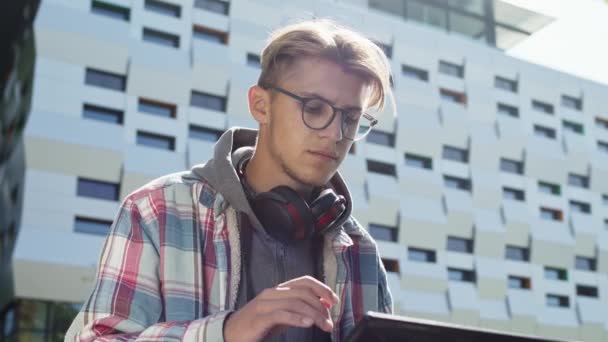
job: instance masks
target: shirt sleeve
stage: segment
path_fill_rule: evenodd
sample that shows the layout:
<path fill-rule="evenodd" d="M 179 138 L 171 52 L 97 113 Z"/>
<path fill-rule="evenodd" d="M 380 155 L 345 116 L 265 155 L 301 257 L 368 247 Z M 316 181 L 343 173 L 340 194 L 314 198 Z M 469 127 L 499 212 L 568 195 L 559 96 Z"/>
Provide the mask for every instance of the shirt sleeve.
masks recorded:
<path fill-rule="evenodd" d="M 380 312 L 392 314 L 393 312 L 393 300 L 391 292 L 388 286 L 387 280 L 387 276 L 385 268 L 379 256 L 378 257 L 378 309 Z"/>
<path fill-rule="evenodd" d="M 128 198 L 123 203 L 102 248 L 95 282 L 92 293 L 66 333 L 65 341 L 183 341 L 223 341 L 223 324 L 230 311 L 223 311 L 197 320 L 173 322 L 163 322 L 164 314 L 159 269 L 160 258 L 158 232 L 152 232 L 146 225 L 135 202 Z"/>

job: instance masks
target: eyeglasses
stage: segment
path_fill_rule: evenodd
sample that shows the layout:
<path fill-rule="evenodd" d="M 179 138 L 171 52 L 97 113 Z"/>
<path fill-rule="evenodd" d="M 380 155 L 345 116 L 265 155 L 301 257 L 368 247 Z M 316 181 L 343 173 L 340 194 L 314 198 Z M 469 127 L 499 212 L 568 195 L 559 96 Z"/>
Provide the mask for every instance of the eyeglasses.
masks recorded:
<path fill-rule="evenodd" d="M 324 100 L 316 97 L 303 97 L 276 86 L 264 84 L 260 86 L 265 89 L 273 89 L 300 102 L 302 110 L 302 119 L 305 125 L 314 130 L 321 130 L 326 128 L 332 123 L 339 111 L 342 115 L 342 119 L 341 128 L 342 134 L 345 139 L 356 141 L 364 138 L 378 121 L 370 115 L 361 111 L 361 109 L 346 109 L 336 107 Z"/>

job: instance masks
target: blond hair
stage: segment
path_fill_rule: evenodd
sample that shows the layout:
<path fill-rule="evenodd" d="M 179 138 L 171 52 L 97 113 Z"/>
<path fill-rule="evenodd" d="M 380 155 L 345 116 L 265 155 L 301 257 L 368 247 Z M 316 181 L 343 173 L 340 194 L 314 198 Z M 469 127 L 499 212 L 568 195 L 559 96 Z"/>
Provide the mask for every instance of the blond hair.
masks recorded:
<path fill-rule="evenodd" d="M 261 73 L 257 85 L 264 87 L 278 82 L 284 70 L 298 58 L 304 57 L 321 58 L 327 59 L 343 67 L 346 71 L 351 72 L 362 78 L 365 84 L 370 87 L 369 96 L 367 100 L 367 107 L 379 112 L 383 109 L 388 98 L 394 106 L 394 99 L 391 87 L 390 65 L 383 51 L 373 42 L 361 34 L 327 19 L 318 19 L 289 25 L 273 32 L 270 36 L 267 44 L 263 49 L 261 55 Z"/>

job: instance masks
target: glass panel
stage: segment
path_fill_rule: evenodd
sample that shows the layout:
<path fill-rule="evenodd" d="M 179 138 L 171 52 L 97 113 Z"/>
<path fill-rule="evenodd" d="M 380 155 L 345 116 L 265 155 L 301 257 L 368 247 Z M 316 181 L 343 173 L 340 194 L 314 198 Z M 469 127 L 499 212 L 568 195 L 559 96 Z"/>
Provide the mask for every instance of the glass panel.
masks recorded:
<path fill-rule="evenodd" d="M 115 74 L 103 71 L 88 68 L 86 69 L 85 82 L 86 84 L 115 90 L 124 91 L 126 82 L 125 77 L 120 75 Z"/>
<path fill-rule="evenodd" d="M 79 178 L 77 186 L 77 195 L 80 196 L 111 200 L 118 200 L 118 186 L 117 184 L 93 180 L 89 179 Z"/>
<path fill-rule="evenodd" d="M 195 0 L 195 7 L 198 8 L 203 9 L 220 14 L 228 14 L 228 3 L 224 1 L 210 0 Z"/>
<path fill-rule="evenodd" d="M 174 47 L 176 48 L 179 47 L 179 36 L 171 34 L 150 29 L 144 27 L 143 32 L 143 41 L 149 42 L 163 46 Z"/>
<path fill-rule="evenodd" d="M 215 142 L 218 140 L 222 133 L 221 131 L 214 130 L 200 126 L 190 125 L 189 134 L 189 138 L 207 141 L 211 142 Z"/>
<path fill-rule="evenodd" d="M 369 233 L 374 239 L 386 241 L 397 241 L 397 229 L 394 227 L 387 226 L 376 224 L 369 224 Z"/>
<path fill-rule="evenodd" d="M 25 329 L 35 329 L 44 330 L 46 329 L 47 313 L 47 304 L 46 302 L 30 300 L 23 300 L 19 303 L 18 316 L 18 325 L 20 330 Z"/>
<path fill-rule="evenodd" d="M 410 261 L 427 262 L 435 262 L 436 259 L 434 251 L 415 248 L 408 248 L 408 258 Z"/>
<path fill-rule="evenodd" d="M 89 119 L 111 123 L 118 124 L 122 124 L 123 120 L 123 112 L 119 110 L 111 109 L 93 105 L 85 104 L 83 110 L 83 117 Z"/>
<path fill-rule="evenodd" d="M 484 0 L 449 0 L 449 6 L 453 8 L 457 8 L 465 11 L 477 14 L 484 14 Z"/>
<path fill-rule="evenodd" d="M 425 70 L 406 65 L 402 65 L 402 75 L 407 76 L 405 77 L 412 78 L 418 80 L 424 81 L 428 81 L 428 72 Z"/>
<path fill-rule="evenodd" d="M 190 105 L 192 106 L 219 111 L 225 111 L 225 99 L 219 96 L 217 96 L 200 92 L 192 91 Z"/>
<path fill-rule="evenodd" d="M 426 169 L 432 169 L 432 159 L 430 158 L 414 155 L 410 154 L 406 154 L 405 156 L 406 160 L 406 165 L 409 166 L 421 168 Z"/>
<path fill-rule="evenodd" d="M 468 253 L 472 253 L 473 251 L 473 247 L 472 240 L 468 239 L 453 237 L 448 237 L 447 242 L 447 250 L 457 252 Z"/>
<path fill-rule="evenodd" d="M 368 160 L 367 163 L 367 168 L 369 172 L 379 173 L 382 174 L 392 176 L 396 176 L 396 172 L 395 165 L 390 164 L 376 161 Z"/>
<path fill-rule="evenodd" d="M 394 134 L 392 134 L 375 130 L 371 130 L 367 136 L 366 141 L 373 143 L 391 147 L 394 146 Z"/>
<path fill-rule="evenodd" d="M 449 28 L 450 32 L 454 32 L 462 34 L 475 40 L 481 40 L 485 41 L 487 36 L 486 32 L 486 28 L 484 22 L 478 19 L 471 16 L 459 14 L 454 12 L 450 12 L 450 21 L 449 19 L 450 26 Z"/>
<path fill-rule="evenodd" d="M 406 16 L 405 15 L 405 0 L 369 0 L 369 7 L 382 11 L 386 13 L 402 17 Z"/>
<path fill-rule="evenodd" d="M 105 3 L 100 1 L 93 1 L 91 9 L 91 12 L 97 14 L 109 17 L 111 18 L 129 21 L 130 13 L 130 9 L 122 7 L 112 4 Z"/>
<path fill-rule="evenodd" d="M 139 145 L 157 148 L 167 150 L 174 150 L 174 138 L 155 134 L 143 132 L 138 132 L 137 134 L 136 143 Z"/>
<path fill-rule="evenodd" d="M 408 19 L 409 19 L 447 30 L 447 12 L 445 8 L 440 8 L 429 4 L 423 3 L 416 1 L 409 0 L 407 3 L 407 15 Z"/>
<path fill-rule="evenodd" d="M 51 341 L 63 341 L 64 339 L 65 333 L 76 316 L 82 305 L 81 304 L 65 303 L 51 303 L 51 318 L 50 337 Z"/>
<path fill-rule="evenodd" d="M 112 221 L 101 220 L 77 217 L 74 224 L 74 231 L 83 233 L 99 235 L 105 236 L 109 233 L 112 223 Z"/>
<path fill-rule="evenodd" d="M 162 104 L 157 102 L 141 99 L 139 99 L 138 106 L 138 111 L 146 113 L 163 117 L 171 118 L 175 117 L 175 107 L 171 105 L 166 104 Z"/>
<path fill-rule="evenodd" d="M 179 6 L 155 0 L 146 0 L 145 5 L 145 10 L 164 15 L 175 17 L 180 17 L 181 8 Z"/>

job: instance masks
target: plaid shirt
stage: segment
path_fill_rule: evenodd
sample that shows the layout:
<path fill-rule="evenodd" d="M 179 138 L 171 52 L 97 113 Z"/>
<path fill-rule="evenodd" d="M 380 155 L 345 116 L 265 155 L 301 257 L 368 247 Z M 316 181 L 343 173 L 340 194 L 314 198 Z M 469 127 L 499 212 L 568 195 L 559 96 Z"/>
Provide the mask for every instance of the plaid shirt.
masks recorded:
<path fill-rule="evenodd" d="M 205 181 L 193 176 L 191 171 L 169 175 L 155 180 L 131 194 L 124 200 L 102 249 L 96 279 L 92 293 L 66 334 L 66 341 L 223 341 L 223 324 L 226 317 L 235 307 L 241 272 L 240 240 L 235 209 Z M 333 341 L 339 341 L 346 337 L 367 310 L 392 313 L 392 298 L 387 286 L 385 270 L 379 258 L 375 243 L 354 219 L 350 218 L 339 228 L 325 234 L 323 257 L 325 281 L 342 300 L 330 310 L 335 326 L 331 335 Z"/>

